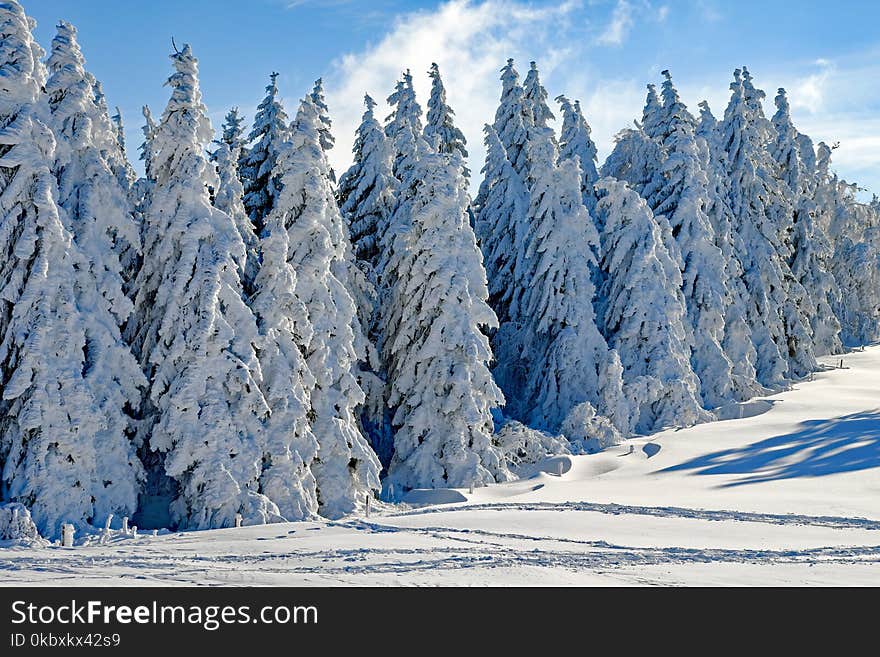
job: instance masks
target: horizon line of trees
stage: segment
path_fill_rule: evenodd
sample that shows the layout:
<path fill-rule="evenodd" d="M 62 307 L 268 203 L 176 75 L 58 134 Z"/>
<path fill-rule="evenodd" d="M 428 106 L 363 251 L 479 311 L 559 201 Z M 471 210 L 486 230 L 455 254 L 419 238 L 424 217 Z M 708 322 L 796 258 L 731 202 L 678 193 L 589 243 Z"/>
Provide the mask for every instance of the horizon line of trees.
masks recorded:
<path fill-rule="evenodd" d="M 326 156 L 335 143 L 320 78 L 289 119 L 273 72 L 250 130 L 234 107 L 215 136 L 200 93 L 197 60 L 187 44 L 171 53 L 170 100 L 159 118 L 145 106 L 140 178 L 126 158 L 121 114 L 111 115 L 99 83 L 88 71 L 72 25 L 61 21 L 47 58 L 32 36 L 34 23 L 15 0 L 0 6 L 0 243 L 6 256 L 0 266 L 0 501 L 26 504 L 43 536 L 58 536 L 63 521 L 85 530 L 128 515 L 141 527 L 211 528 L 232 526 L 240 513 L 247 524 L 342 516 L 360 511 L 369 495 L 396 501 L 410 489 L 481 485 L 513 479 L 518 468 L 553 453 L 593 453 L 632 435 L 710 421 L 713 409 L 783 389 L 820 368 L 816 359 L 880 339 L 880 202 L 862 203 L 831 168 L 832 147 L 801 134 L 792 123 L 786 91 L 779 88 L 771 118 L 747 68 L 735 70 L 730 101 L 720 120 L 703 101 L 696 117 L 681 100 L 668 70 L 648 91 L 642 118 L 616 136 L 614 150 L 602 165 L 579 101 L 556 97 L 562 119 L 560 134 L 535 62 L 522 81 L 512 59 L 501 69 L 501 99 L 492 123 L 485 126 L 486 158 L 477 196 L 470 199 L 467 148 L 436 64 L 428 71 L 433 87 L 424 114 L 407 70 L 387 100 L 394 111 L 382 122 L 368 94 L 349 169 L 337 176 Z"/>

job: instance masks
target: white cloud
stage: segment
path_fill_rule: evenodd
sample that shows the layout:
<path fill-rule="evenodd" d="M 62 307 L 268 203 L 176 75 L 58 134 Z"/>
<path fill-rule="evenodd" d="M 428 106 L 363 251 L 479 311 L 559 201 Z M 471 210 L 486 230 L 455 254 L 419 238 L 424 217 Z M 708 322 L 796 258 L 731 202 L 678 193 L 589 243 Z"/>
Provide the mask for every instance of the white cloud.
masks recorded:
<path fill-rule="evenodd" d="M 618 0 L 609 23 L 603 32 L 597 39 L 597 43 L 605 45 L 621 45 L 628 34 L 633 24 L 632 5 L 626 0 Z"/>

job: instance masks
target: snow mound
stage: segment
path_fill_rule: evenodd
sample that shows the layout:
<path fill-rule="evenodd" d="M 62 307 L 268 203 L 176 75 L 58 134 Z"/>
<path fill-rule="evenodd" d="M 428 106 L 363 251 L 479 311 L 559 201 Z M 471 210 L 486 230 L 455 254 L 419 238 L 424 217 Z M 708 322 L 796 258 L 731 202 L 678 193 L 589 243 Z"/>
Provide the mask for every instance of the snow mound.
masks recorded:
<path fill-rule="evenodd" d="M 535 475 L 539 473 L 547 473 L 553 475 L 562 475 L 571 471 L 572 465 L 572 461 L 570 457 L 566 456 L 553 456 L 544 459 L 535 464 L 531 474 Z"/>
<path fill-rule="evenodd" d="M 459 491 L 452 489 L 412 489 L 403 497 L 402 502 L 414 506 L 422 506 L 466 502 L 467 498 Z"/>
<path fill-rule="evenodd" d="M 766 413 L 772 408 L 773 402 L 769 400 L 758 399 L 740 403 L 734 402 L 717 408 L 713 411 L 719 421 L 725 420 L 740 419 L 754 417 Z"/>
<path fill-rule="evenodd" d="M 45 546 L 49 543 L 40 537 L 36 526 L 27 507 L 19 503 L 7 503 L 0 506 L 0 546 L 9 547 L 17 545 L 32 546 Z"/>

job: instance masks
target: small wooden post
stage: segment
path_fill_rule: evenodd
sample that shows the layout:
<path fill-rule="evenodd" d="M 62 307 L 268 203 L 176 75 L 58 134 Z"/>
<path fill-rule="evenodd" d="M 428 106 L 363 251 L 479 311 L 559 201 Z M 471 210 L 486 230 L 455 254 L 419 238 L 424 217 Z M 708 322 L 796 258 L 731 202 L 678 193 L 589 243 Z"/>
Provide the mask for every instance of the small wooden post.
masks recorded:
<path fill-rule="evenodd" d="M 73 547 L 74 535 L 74 528 L 72 524 L 66 523 L 62 523 L 62 547 Z"/>
<path fill-rule="evenodd" d="M 129 532 L 129 519 L 126 515 L 125 517 L 124 515 L 122 525 L 122 530 L 124 534 L 128 534 Z"/>
<path fill-rule="evenodd" d="M 238 528 L 242 527 L 243 522 L 243 518 L 241 514 L 236 512 L 235 517 L 235 527 Z"/>
<path fill-rule="evenodd" d="M 475 481 L 471 480 L 469 486 L 469 494 L 473 494 L 474 492 L 474 482 Z"/>
<path fill-rule="evenodd" d="M 365 514 L 368 519 L 370 515 L 371 496 L 368 492 L 365 498 Z"/>
<path fill-rule="evenodd" d="M 137 526 L 132 526 L 131 529 L 132 534 L 132 538 L 135 539 L 137 538 Z"/>

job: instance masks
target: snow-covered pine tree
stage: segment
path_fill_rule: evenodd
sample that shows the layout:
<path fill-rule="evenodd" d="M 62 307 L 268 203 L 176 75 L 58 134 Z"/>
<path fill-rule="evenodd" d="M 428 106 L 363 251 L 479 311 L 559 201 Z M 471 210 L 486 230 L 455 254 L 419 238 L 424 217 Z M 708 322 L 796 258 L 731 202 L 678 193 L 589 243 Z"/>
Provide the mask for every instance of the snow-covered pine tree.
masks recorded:
<path fill-rule="evenodd" d="M 705 209 L 712 223 L 715 236 L 715 243 L 721 252 L 725 282 L 729 292 L 724 312 L 725 322 L 724 338 L 722 346 L 732 365 L 731 378 L 731 391 L 737 401 L 745 401 L 759 394 L 763 394 L 768 391 L 757 382 L 756 364 L 757 354 L 751 338 L 751 330 L 746 320 L 746 311 L 748 294 L 742 278 L 743 268 L 738 255 L 743 251 L 742 240 L 733 228 L 733 214 L 730 208 L 726 153 L 721 142 L 719 125 L 705 100 L 700 105 L 701 114 L 697 129 L 697 145 L 700 150 L 708 182 L 709 201 Z"/>
<path fill-rule="evenodd" d="M 379 265 L 383 236 L 394 208 L 394 194 L 396 183 L 393 178 L 391 152 L 382 128 L 374 115 L 375 102 L 369 95 L 365 95 L 364 101 L 366 108 L 361 123 L 357 129 L 353 148 L 354 162 L 340 179 L 338 193 L 340 208 L 348 223 L 355 258 L 366 267 L 367 272 L 375 272 Z M 368 274 L 373 280 L 375 274 Z"/>
<path fill-rule="evenodd" d="M 274 211 L 267 218 L 263 237 L 260 241 L 261 265 L 255 281 L 251 306 L 257 315 L 260 335 L 257 352 L 263 374 L 262 387 L 270 412 L 265 424 L 265 437 L 262 474 L 260 480 L 261 491 L 277 504 L 281 514 L 289 521 L 306 519 L 318 513 L 317 487 L 311 466 L 318 452 L 318 442 L 310 427 L 311 393 L 315 386 L 315 380 L 305 361 L 304 353 L 314 335 L 305 304 L 299 297 L 297 274 L 289 258 L 292 251 L 284 212 Z"/>
<path fill-rule="evenodd" d="M 116 105 L 115 112 L 110 118 L 112 124 L 117 145 L 118 154 L 121 155 L 118 170 L 114 171 L 120 182 L 126 190 L 130 190 L 132 186 L 137 178 L 137 174 L 126 156 L 126 150 L 125 129 L 123 117 L 120 108 Z"/>
<path fill-rule="evenodd" d="M 232 153 L 238 151 L 240 157 L 243 153 L 244 145 L 244 131 L 245 117 L 241 115 L 238 107 L 232 107 L 225 116 L 221 129 L 221 136 L 219 142 L 225 143 L 229 148 Z"/>
<path fill-rule="evenodd" d="M 105 400 L 105 440 L 112 441 L 132 433 L 130 413 L 137 411 L 146 381 L 120 330 L 132 313 L 133 305 L 124 292 L 128 275 L 140 249 L 140 235 L 133 218 L 127 191 L 110 168 L 99 146 L 109 138 L 100 132 L 107 126 L 99 117 L 100 107 L 93 102 L 92 83 L 84 69 L 84 60 L 76 39 L 76 28 L 62 20 L 58 26 L 47 63 L 50 76 L 46 83 L 50 127 L 57 139 L 53 168 L 58 185 L 58 204 L 63 210 L 61 217 L 78 246 L 75 287 L 78 306 L 83 311 L 87 349 L 86 358 L 88 373 L 85 378 L 95 398 Z"/>
<path fill-rule="evenodd" d="M 747 73 L 737 69 L 731 86 L 732 94 L 721 129 L 723 146 L 726 152 L 730 207 L 734 222 L 734 228 L 742 242 L 740 257 L 743 268 L 743 280 L 747 293 L 746 320 L 752 332 L 752 340 L 757 352 L 756 370 L 759 382 L 768 387 L 782 386 L 789 375 L 802 376 L 815 367 L 808 320 L 802 314 L 800 305 L 804 290 L 794 278 L 785 259 L 790 250 L 784 242 L 784 234 L 790 214 L 790 202 L 775 175 L 775 163 L 769 153 L 772 125 L 764 116 L 761 107 L 762 92 L 754 88 Z"/>
<path fill-rule="evenodd" d="M 319 130 L 320 134 L 320 143 L 326 154 L 335 146 L 335 139 L 332 134 L 332 121 L 330 117 L 329 110 L 325 97 L 322 78 L 318 78 L 314 83 L 313 89 L 310 96 L 318 111 L 321 126 Z M 336 183 L 336 175 L 331 166 L 330 171 L 331 182 Z"/>
<path fill-rule="evenodd" d="M 645 106 L 643 112 L 641 126 L 645 133 L 649 137 L 653 139 L 661 139 L 663 129 L 664 109 L 656 90 L 655 84 L 648 84 Z"/>
<path fill-rule="evenodd" d="M 583 115 L 579 101 L 570 102 L 563 94 L 555 98 L 561 107 L 563 118 L 560 142 L 560 159 L 572 159 L 578 157 L 582 174 L 581 185 L 582 194 L 585 205 L 592 215 L 597 200 L 594 187 L 599 178 L 597 166 L 597 148 L 591 137 L 591 129 Z"/>
<path fill-rule="evenodd" d="M 170 55 L 176 72 L 167 81 L 173 92 L 152 141 L 152 172 L 155 178 L 145 218 L 144 263 L 138 275 L 135 314 L 126 329 L 150 383 L 142 425 L 143 457 L 152 468 L 160 470 L 176 482 L 176 497 L 170 505 L 170 520 L 179 527 L 204 528 L 232 526 L 237 512 L 250 524 L 278 519 L 278 508 L 259 491 L 263 452 L 263 425 L 269 411 L 260 387 L 261 375 L 255 348 L 258 338 L 255 318 L 243 300 L 237 264 L 245 260 L 245 247 L 231 217 L 210 204 L 208 186 L 217 187 L 217 178 L 204 153 L 213 133 L 200 93 L 197 61 L 188 45 Z"/>
<path fill-rule="evenodd" d="M 380 463 L 359 428 L 355 410 L 365 399 L 353 372 L 356 365 L 356 309 L 354 301 L 346 288 L 350 246 L 346 246 L 347 232 L 335 200 L 326 157 L 320 142 L 320 120 L 317 108 L 310 98 L 305 98 L 290 129 L 291 140 L 279 154 L 275 172 L 282 184 L 271 218 L 274 226 L 285 226 L 288 234 L 288 261 L 297 275 L 296 292 L 305 307 L 314 332 L 305 347 L 306 362 L 315 380 L 310 392 L 312 433 L 318 438 L 319 452 L 311 467 L 316 480 L 319 512 L 326 517 L 337 518 L 363 507 L 366 496 L 378 490 Z"/>
<path fill-rule="evenodd" d="M 448 104 L 446 98 L 446 92 L 437 63 L 433 63 L 428 73 L 432 81 L 431 95 L 428 102 L 427 121 L 423 132 L 430 142 L 436 137 L 438 141 L 437 150 L 442 153 L 450 154 L 455 152 L 459 153 L 463 162 L 468 156 L 465 137 L 461 130 L 454 124 L 454 111 Z M 465 177 L 469 177 L 470 171 L 466 166 L 464 170 Z"/>
<path fill-rule="evenodd" d="M 468 194 L 459 154 L 439 154 L 421 137 L 417 138 L 415 162 L 403 184 L 407 197 L 408 227 L 393 234 L 394 248 L 388 266 L 395 272 L 384 315 L 388 329 L 384 345 L 390 390 L 389 405 L 393 410 L 394 450 L 387 480 L 398 490 L 476 485 L 510 479 L 500 448 L 494 442 L 491 410 L 504 402 L 488 368 L 493 355 L 483 328 L 496 326 L 496 319 L 487 302 L 486 279 L 475 237 L 468 221 Z"/>
<path fill-rule="evenodd" d="M 144 140 L 139 148 L 139 159 L 144 162 L 145 176 L 146 180 L 155 180 L 152 169 L 153 168 L 154 150 L 153 141 L 158 127 L 154 120 L 149 106 L 145 105 L 141 108 L 145 123 L 142 128 L 142 132 L 144 136 Z"/>
<path fill-rule="evenodd" d="M 523 83 L 523 98 L 529 110 L 533 125 L 543 129 L 547 127 L 547 123 L 555 118 L 547 103 L 548 94 L 541 82 L 539 73 L 535 60 L 530 63 L 530 69 Z M 548 135 L 555 141 L 555 136 L 552 132 Z"/>
<path fill-rule="evenodd" d="M 373 113 L 376 103 L 367 94 L 364 100 L 366 108 L 362 121 L 357 130 L 353 149 L 354 163 L 340 179 L 336 195 L 351 238 L 354 263 L 358 271 L 351 270 L 350 281 L 360 285 L 350 285 L 350 290 L 355 298 L 358 319 L 365 335 L 365 359 L 359 372 L 359 382 L 366 396 L 360 415 L 361 424 L 383 465 L 389 464 L 393 448 L 386 413 L 384 385 L 380 359 L 372 344 L 380 338 L 377 292 L 381 247 L 395 204 L 394 194 L 397 184 L 393 176 L 391 155 L 384 132 Z"/>
<path fill-rule="evenodd" d="M 242 180 L 245 194 L 244 205 L 258 236 L 262 230 L 264 218 L 271 212 L 279 192 L 278 183 L 274 173 L 278 153 L 288 137 L 288 118 L 278 96 L 277 71 L 270 74 L 270 82 L 266 89 L 267 95 L 258 107 L 252 130 L 245 141 L 252 145 L 242 152 L 239 164 L 239 174 Z"/>
<path fill-rule="evenodd" d="M 771 153 L 779 168 L 779 173 L 792 199 L 793 224 L 787 236 L 791 249 L 790 264 L 793 275 L 804 291 L 804 313 L 809 319 L 814 350 L 817 355 L 840 353 L 842 349 L 840 338 L 840 324 L 831 307 L 841 296 L 831 269 L 832 249 L 820 222 L 815 222 L 816 206 L 812 193 L 814 188 L 815 172 L 811 172 L 801 160 L 802 152 L 809 160 L 813 147 L 808 137 L 806 143 L 792 123 L 788 99 L 784 88 L 779 88 L 775 101 L 777 111 L 771 119 L 777 136 L 771 147 Z"/>
<path fill-rule="evenodd" d="M 636 429 L 645 432 L 671 426 L 682 427 L 708 420 L 711 416 L 701 407 L 699 380 L 690 365 L 686 304 L 681 291 L 682 281 L 678 265 L 666 250 L 661 232 L 646 202 L 623 182 L 604 177 L 598 184 L 600 196 L 596 211 L 603 214 L 602 263 L 605 281 L 601 290 L 603 331 L 610 346 L 618 352 L 624 368 L 624 382 L 636 410 Z"/>
<path fill-rule="evenodd" d="M 528 228 L 526 221 L 528 206 L 528 194 L 524 184 L 507 157 L 507 153 L 494 128 L 487 124 L 484 128 L 486 151 L 486 161 L 482 171 L 484 176 L 479 195 L 481 200 L 475 223 L 475 231 L 480 243 L 487 273 L 491 306 L 495 311 L 501 324 L 517 320 L 520 315 L 519 302 L 523 289 L 519 281 L 524 274 L 525 240 Z"/>
<path fill-rule="evenodd" d="M 817 165 L 814 197 L 818 214 L 816 222 L 829 237 L 833 251 L 832 271 L 840 291 L 832 306 L 841 324 L 841 340 L 846 347 L 853 347 L 868 344 L 880 338 L 880 270 L 877 265 L 880 260 L 880 214 L 877 210 L 876 198 L 871 205 L 858 202 L 856 196 L 858 188 L 839 179 L 830 167 L 833 148 L 820 141 L 817 150 Z"/>
<path fill-rule="evenodd" d="M 408 178 L 410 169 L 414 164 L 415 153 L 418 139 L 422 134 L 422 110 L 416 99 L 411 73 L 408 68 L 396 85 L 395 90 L 387 99 L 388 104 L 393 107 L 392 114 L 386 118 L 385 132 L 393 158 L 393 174 L 401 181 Z"/>
<path fill-rule="evenodd" d="M 522 304 L 521 339 L 524 380 L 510 387 L 526 403 L 510 404 L 514 412 L 537 428 L 557 432 L 576 408 L 586 403 L 603 415 L 608 415 L 619 429 L 627 434 L 631 427 L 630 414 L 617 408 L 606 408 L 606 400 L 613 397 L 620 401 L 622 397 L 620 367 L 597 326 L 593 305 L 595 293 L 591 268 L 598 267 L 599 237 L 582 199 L 580 171 L 577 160 L 561 159 L 549 129 L 535 126 L 529 137 L 531 172 L 534 180 L 528 214 L 529 230 L 526 240 L 526 273 L 521 278 L 524 287 Z M 576 430 L 579 438 L 588 437 L 594 427 L 584 426 Z M 593 419 L 594 411 L 584 419 Z"/>
<path fill-rule="evenodd" d="M 125 430 L 128 422 L 123 406 L 141 380 L 140 373 L 127 371 L 125 360 L 108 369 L 107 359 L 117 355 L 118 342 L 103 339 L 116 329 L 115 320 L 104 308 L 79 305 L 85 301 L 100 306 L 105 300 L 94 295 L 87 298 L 76 287 L 85 280 L 78 270 L 88 262 L 64 224 L 56 198 L 56 182 L 50 167 L 55 157 L 56 140 L 45 122 L 42 92 L 46 72 L 40 61 L 43 53 L 30 34 L 35 23 L 15 0 L 0 3 L 0 172 L 0 242 L 6 256 L 0 266 L 0 285 L 3 310 L 0 323 L 0 500 L 25 503 L 44 537 L 58 537 L 62 521 L 84 529 L 91 523 L 103 523 L 110 513 L 131 515 L 136 507 L 142 469 Z M 106 333 L 96 332 L 96 322 L 108 323 Z"/>
<path fill-rule="evenodd" d="M 116 316 L 116 325 L 122 325 L 131 311 L 131 304 L 122 292 L 123 283 L 128 283 L 135 267 L 140 249 L 139 228 L 133 217 L 125 168 L 128 164 L 118 142 L 118 136 L 106 112 L 106 105 L 95 102 L 94 90 L 95 80 L 85 69 L 85 60 L 76 39 L 76 28 L 62 20 L 58 25 L 47 64 L 50 74 L 46 88 L 50 113 L 48 120 L 58 140 L 54 170 L 59 186 L 59 201 L 69 219 L 68 227 L 90 260 L 88 277 L 97 282 L 99 292 L 105 299 L 104 308 Z M 94 285 L 83 282 L 81 289 Z"/>
<path fill-rule="evenodd" d="M 507 152 L 507 156 L 516 171 L 524 180 L 528 173 L 528 154 L 527 150 L 528 130 L 535 120 L 531 113 L 530 104 L 525 98 L 523 87 L 519 81 L 519 75 L 515 68 L 513 59 L 508 59 L 506 66 L 501 69 L 502 92 L 499 105 L 496 111 L 493 127 Z"/>
<path fill-rule="evenodd" d="M 681 253 L 683 291 L 688 313 L 688 326 L 691 333 L 691 364 L 701 383 L 702 400 L 709 407 L 719 406 L 735 398 L 732 389 L 732 364 L 722 348 L 725 328 L 725 310 L 730 292 L 727 286 L 722 253 L 715 243 L 715 231 L 707 212 L 710 201 L 709 184 L 695 135 L 696 121 L 681 101 L 668 70 L 664 72 L 662 117 L 656 127 L 665 157 L 653 188 L 658 189 L 649 201 L 655 216 L 663 215 L 667 217 Z"/>
<path fill-rule="evenodd" d="M 238 175 L 239 152 L 229 145 L 225 140 L 220 141 L 210 158 L 214 165 L 219 183 L 213 191 L 213 205 L 232 218 L 245 247 L 245 259 L 237 262 L 240 277 L 246 299 L 253 293 L 253 285 L 259 266 L 259 244 L 251 222 L 245 210 L 243 202 L 243 186 Z"/>

